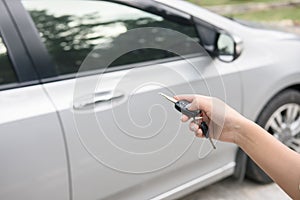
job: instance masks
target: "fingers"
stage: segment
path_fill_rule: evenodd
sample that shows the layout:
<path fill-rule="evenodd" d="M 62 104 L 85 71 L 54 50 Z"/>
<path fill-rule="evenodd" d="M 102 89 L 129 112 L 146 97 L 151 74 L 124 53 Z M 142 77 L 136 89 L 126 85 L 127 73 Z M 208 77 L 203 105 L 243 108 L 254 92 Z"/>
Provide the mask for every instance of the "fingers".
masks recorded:
<path fill-rule="evenodd" d="M 199 126 L 193 122 L 191 122 L 189 126 L 190 130 L 194 132 L 198 132 L 197 131 L 199 128 Z"/>
<path fill-rule="evenodd" d="M 202 131 L 199 127 L 199 125 L 195 124 L 197 123 L 191 122 L 189 127 L 192 132 L 194 132 L 196 137 L 198 137 L 203 138 L 204 136 Z"/>
<path fill-rule="evenodd" d="M 198 129 L 195 135 L 197 136 L 195 137 L 198 137 L 203 138 L 204 136 L 204 135 L 201 129 Z"/>
<path fill-rule="evenodd" d="M 183 122 L 187 122 L 189 119 L 189 117 L 185 115 L 182 115 L 181 118 L 182 123 Z"/>
<path fill-rule="evenodd" d="M 178 95 L 173 97 L 177 100 L 186 100 L 190 102 L 192 102 L 194 100 L 195 96 L 196 95 Z"/>
<path fill-rule="evenodd" d="M 182 115 L 180 119 L 181 119 L 182 122 L 186 122 L 191 118 L 185 115 Z M 199 116 L 196 116 L 193 121 L 199 124 L 201 122 L 198 120 L 204 119 L 203 117 Z M 208 119 L 207 116 L 205 119 Z"/>
<path fill-rule="evenodd" d="M 202 120 L 206 122 L 207 124 L 210 120 L 210 117 L 212 105 L 212 98 L 204 96 L 198 95 L 179 95 L 173 97 L 177 100 L 185 100 L 191 102 L 189 105 L 188 109 L 192 111 L 193 110 L 200 110 L 204 111 L 202 116 L 203 118 Z M 201 138 L 205 137 L 201 129 L 200 129 L 198 124 L 201 123 L 198 121 L 192 121 L 189 126 L 190 130 L 195 133 L 196 137 L 200 137 Z M 181 120 L 182 122 L 186 122 L 190 119 L 188 116 L 184 115 L 181 116 Z"/>
<path fill-rule="evenodd" d="M 209 112 L 211 108 L 211 98 L 209 97 L 204 96 L 200 95 L 178 95 L 173 97 L 178 100 L 186 100 L 190 102 L 191 102 L 188 109 L 191 110 L 199 110 L 199 109 L 204 111 L 205 112 Z"/>
<path fill-rule="evenodd" d="M 196 95 L 177 95 L 179 96 L 174 96 L 175 99 L 180 100 L 185 100 L 191 102 L 191 103 L 188 108 L 190 110 L 197 110 L 199 109 L 198 106 Z"/>

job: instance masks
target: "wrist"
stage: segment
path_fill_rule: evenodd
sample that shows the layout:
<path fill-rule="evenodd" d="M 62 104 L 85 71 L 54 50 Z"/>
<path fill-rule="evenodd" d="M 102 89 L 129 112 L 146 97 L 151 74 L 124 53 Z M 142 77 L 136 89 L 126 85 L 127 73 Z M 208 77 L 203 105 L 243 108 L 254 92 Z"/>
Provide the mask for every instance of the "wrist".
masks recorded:
<path fill-rule="evenodd" d="M 235 126 L 235 132 L 234 143 L 241 147 L 249 140 L 250 136 L 247 131 L 251 125 L 255 123 L 245 117 L 241 117 L 237 124 Z"/>

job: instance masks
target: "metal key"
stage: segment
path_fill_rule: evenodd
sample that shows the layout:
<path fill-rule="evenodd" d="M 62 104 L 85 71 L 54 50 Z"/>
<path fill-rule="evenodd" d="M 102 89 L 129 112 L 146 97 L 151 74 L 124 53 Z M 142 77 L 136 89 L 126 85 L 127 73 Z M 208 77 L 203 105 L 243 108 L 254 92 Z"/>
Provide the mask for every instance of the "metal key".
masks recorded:
<path fill-rule="evenodd" d="M 193 122 L 197 124 L 202 131 L 206 138 L 208 138 L 214 149 L 216 149 L 216 148 L 210 136 L 209 135 L 209 130 L 207 125 L 203 120 L 199 125 L 196 120 L 199 120 L 203 118 L 199 116 L 198 116 L 201 112 L 201 110 L 190 111 L 187 106 L 191 103 L 190 102 L 185 100 L 181 100 L 179 101 L 172 97 L 166 95 L 162 93 L 159 93 L 160 95 L 164 97 L 175 105 L 175 109 L 182 113 L 183 114 L 191 118 L 193 118 Z"/>
<path fill-rule="evenodd" d="M 172 97 L 166 95 L 162 93 L 159 93 L 159 94 L 167 99 L 171 102 L 174 103 L 175 107 L 176 110 L 189 117 L 194 118 L 198 116 L 201 112 L 202 111 L 198 110 L 192 111 L 188 110 L 188 107 L 187 107 L 190 103 L 189 101 L 183 100 L 178 101 Z"/>

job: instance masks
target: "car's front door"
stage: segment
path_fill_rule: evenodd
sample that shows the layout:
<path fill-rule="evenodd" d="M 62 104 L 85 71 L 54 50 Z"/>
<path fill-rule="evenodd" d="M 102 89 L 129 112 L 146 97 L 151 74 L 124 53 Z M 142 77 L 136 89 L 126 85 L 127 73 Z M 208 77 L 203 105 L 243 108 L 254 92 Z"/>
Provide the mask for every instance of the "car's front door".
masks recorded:
<path fill-rule="evenodd" d="M 166 197 L 181 191 L 180 186 L 196 179 L 195 185 L 202 184 L 216 176 L 220 178 L 233 172 L 236 147 L 228 144 L 217 144 L 217 150 L 209 153 L 212 148 L 207 140 L 197 139 L 188 130 L 187 124 L 180 124 L 180 115 L 173 109 L 173 105 L 157 94 L 161 92 L 171 95 L 183 93 L 198 93 L 222 97 L 226 96 L 223 83 L 232 85 L 228 92 L 240 89 L 236 71 L 228 66 L 230 71 L 224 74 L 224 82 L 211 64 L 211 60 L 201 52 L 194 52 L 193 45 L 199 40 L 194 25 L 178 19 L 174 20 L 124 5 L 103 1 L 34 2 L 24 0 L 23 5 L 29 12 L 48 50 L 56 64 L 57 76 L 44 81 L 44 87 L 54 103 L 60 115 L 67 140 L 67 145 L 71 166 L 72 194 L 74 199 L 146 199 L 159 196 Z M 229 99 L 236 108 L 240 109 L 240 101 Z M 189 59 L 185 60 L 175 54 L 189 55 Z M 178 47 L 178 52 L 167 52 Z M 145 48 L 136 50 L 133 47 L 140 46 Z M 173 30 L 162 31 L 159 27 Z M 97 68 L 106 68 L 103 73 Z M 186 39 L 182 34 L 186 35 L 191 38 Z M 219 173 L 211 173 L 218 169 Z M 114 63 L 108 63 L 111 58 Z M 136 30 L 133 28 L 145 28 Z"/>

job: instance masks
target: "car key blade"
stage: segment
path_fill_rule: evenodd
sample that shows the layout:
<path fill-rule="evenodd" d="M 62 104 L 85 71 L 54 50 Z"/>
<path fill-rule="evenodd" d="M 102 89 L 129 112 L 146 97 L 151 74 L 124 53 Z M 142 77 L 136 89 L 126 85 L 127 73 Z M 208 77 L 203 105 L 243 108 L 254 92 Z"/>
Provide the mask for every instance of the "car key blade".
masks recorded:
<path fill-rule="evenodd" d="M 211 138 L 212 137 L 208 137 L 209 140 L 214 150 L 215 148 L 216 150 L 216 147 L 213 142 Z"/>
<path fill-rule="evenodd" d="M 175 98 L 168 96 L 160 92 L 161 93 L 157 93 L 160 95 L 164 97 L 168 100 L 172 102 L 172 103 L 176 103 L 177 101 Z"/>
<path fill-rule="evenodd" d="M 216 147 L 213 142 L 211 137 L 210 136 L 209 129 L 207 125 L 203 120 L 199 125 L 199 127 L 200 127 L 202 131 L 204 136 L 209 140 L 214 150 L 215 148 L 216 150 Z"/>

